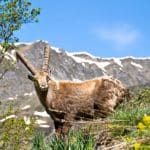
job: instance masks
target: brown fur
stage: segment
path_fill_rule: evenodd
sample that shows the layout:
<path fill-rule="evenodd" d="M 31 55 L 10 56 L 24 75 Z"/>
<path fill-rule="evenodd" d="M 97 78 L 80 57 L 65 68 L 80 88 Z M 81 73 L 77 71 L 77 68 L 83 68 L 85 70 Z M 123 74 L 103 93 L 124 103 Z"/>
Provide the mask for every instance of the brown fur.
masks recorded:
<path fill-rule="evenodd" d="M 106 77 L 100 77 L 102 78 L 98 78 L 81 82 L 61 81 L 49 80 L 48 85 L 48 90 L 43 92 L 41 91 L 36 87 L 37 92 L 39 96 L 39 98 L 47 111 L 51 116 L 54 121 L 55 127 L 57 132 L 61 132 L 63 133 L 67 131 L 71 126 L 71 122 L 77 120 L 81 119 L 86 120 L 94 118 L 104 117 L 109 114 L 113 112 L 116 106 L 126 97 L 127 91 L 125 87 L 118 80 Z"/>

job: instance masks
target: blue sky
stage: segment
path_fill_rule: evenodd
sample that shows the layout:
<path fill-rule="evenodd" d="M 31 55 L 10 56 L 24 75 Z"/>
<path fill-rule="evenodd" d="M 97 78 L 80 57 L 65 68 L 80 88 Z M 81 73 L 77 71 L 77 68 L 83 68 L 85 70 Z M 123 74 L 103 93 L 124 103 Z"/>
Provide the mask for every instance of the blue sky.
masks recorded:
<path fill-rule="evenodd" d="M 89 0 L 31 0 L 33 7 L 41 7 L 41 13 L 39 17 L 39 23 L 29 24 L 23 25 L 20 31 L 15 34 L 20 38 L 20 42 L 30 42 L 38 40 L 44 40 L 48 41 L 53 46 L 61 48 L 71 52 L 86 51 L 96 56 L 103 57 L 122 57 L 126 56 L 145 57 L 150 57 L 150 0 Z"/>

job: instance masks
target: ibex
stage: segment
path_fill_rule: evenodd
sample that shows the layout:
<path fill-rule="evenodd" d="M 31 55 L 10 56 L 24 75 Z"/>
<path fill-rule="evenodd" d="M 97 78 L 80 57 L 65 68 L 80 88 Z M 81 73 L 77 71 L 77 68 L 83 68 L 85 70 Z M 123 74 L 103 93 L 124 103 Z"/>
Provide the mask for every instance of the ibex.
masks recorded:
<path fill-rule="evenodd" d="M 38 97 L 48 113 L 49 113 L 54 122 L 56 132 L 66 133 L 71 126 L 71 122 L 81 119 L 86 120 L 100 117 L 104 117 L 114 111 L 115 107 L 128 96 L 128 90 L 122 85 L 120 81 L 117 80 L 110 77 L 101 77 L 90 80 L 83 81 L 79 82 L 65 81 L 59 81 L 54 79 L 50 76 L 48 72 L 50 55 L 50 48 L 47 44 L 44 49 L 44 57 L 43 66 L 41 70 L 37 70 L 25 57 L 20 51 L 17 51 L 16 54 L 18 58 L 26 67 L 30 71 L 32 75 L 28 75 L 29 79 L 33 81 Z"/>

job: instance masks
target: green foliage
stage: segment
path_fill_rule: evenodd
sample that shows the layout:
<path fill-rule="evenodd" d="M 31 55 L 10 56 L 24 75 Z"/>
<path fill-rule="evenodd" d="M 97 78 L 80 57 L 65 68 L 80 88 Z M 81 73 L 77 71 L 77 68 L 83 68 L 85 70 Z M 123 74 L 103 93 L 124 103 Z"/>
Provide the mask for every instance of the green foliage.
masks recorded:
<path fill-rule="evenodd" d="M 5 54 L 5 52 L 9 49 L 15 49 L 16 47 L 13 43 L 9 43 L 3 42 L 5 43 L 0 43 L 0 54 Z"/>
<path fill-rule="evenodd" d="M 0 67 L 1 65 L 0 70 L 1 74 L 0 76 L 0 80 L 3 79 L 4 75 L 8 72 L 7 71 L 14 68 L 16 63 L 16 59 L 15 58 L 11 53 L 7 52 L 5 52 L 9 49 L 13 49 L 13 45 L 14 44 L 10 45 L 6 43 L 4 45 L 4 42 L 1 46 L 0 44 Z"/>
<path fill-rule="evenodd" d="M 136 94 L 131 100 L 127 102 L 122 104 L 110 118 L 114 123 L 116 122 L 120 124 L 129 125 L 135 125 L 142 119 L 145 114 L 150 115 L 150 108 L 149 110 L 150 102 L 150 88 L 146 88 L 144 89 L 143 89 Z"/>
<path fill-rule="evenodd" d="M 44 137 L 43 133 L 39 132 L 35 135 L 35 136 L 33 140 L 33 143 L 32 150 L 46 150 L 47 148 L 46 143 L 45 145 Z"/>
<path fill-rule="evenodd" d="M 39 8 L 35 8 L 31 9 L 31 2 L 30 2 L 26 0 L 1 0 L 0 3 L 0 43 L 3 43 L 7 45 L 8 43 L 12 43 L 18 41 L 18 38 L 16 37 L 14 37 L 14 31 L 18 30 L 21 28 L 22 24 L 37 22 L 38 22 L 37 16 L 40 14 L 40 10 Z"/>
<path fill-rule="evenodd" d="M 116 111 L 109 119 L 112 123 L 108 125 L 108 127 L 114 137 L 118 137 L 123 140 L 130 144 L 130 148 L 131 147 L 134 149 L 146 149 L 149 147 L 150 149 L 150 107 L 149 109 L 150 103 L 150 88 L 145 88 L 140 91 L 134 96 L 132 100 L 121 105 Z"/>
<path fill-rule="evenodd" d="M 26 150 L 30 143 L 31 143 L 34 131 L 33 122 L 34 124 L 34 119 L 31 120 L 31 124 L 27 125 L 24 120 L 24 119 L 20 117 L 21 118 L 13 118 L 7 119 L 4 121 L 0 123 L 0 149 L 3 150 L 9 149 L 13 150 L 17 150 L 24 149 Z M 11 108 L 13 107 L 9 107 L 6 113 L 2 116 L 0 117 L 6 118 L 6 117 L 11 115 L 15 113 L 17 113 Z"/>
<path fill-rule="evenodd" d="M 67 137 L 65 138 L 60 136 L 54 135 L 51 137 L 47 143 L 46 145 L 44 142 L 44 136 L 43 136 L 40 134 L 36 135 L 33 143 L 33 147 L 32 150 L 93 150 L 95 146 L 95 141 L 93 136 L 88 134 L 88 135 L 83 133 L 82 131 L 70 131 Z"/>

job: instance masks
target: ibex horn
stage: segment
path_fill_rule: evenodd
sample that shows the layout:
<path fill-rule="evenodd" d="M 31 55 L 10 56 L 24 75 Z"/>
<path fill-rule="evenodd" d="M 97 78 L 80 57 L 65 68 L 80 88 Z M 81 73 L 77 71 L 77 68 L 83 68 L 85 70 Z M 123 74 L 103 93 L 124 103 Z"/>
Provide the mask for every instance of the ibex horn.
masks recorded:
<path fill-rule="evenodd" d="M 42 70 L 46 72 L 48 72 L 49 65 L 50 55 L 50 48 L 48 44 L 44 47 L 44 57 Z"/>

